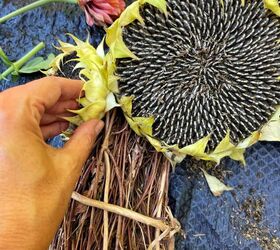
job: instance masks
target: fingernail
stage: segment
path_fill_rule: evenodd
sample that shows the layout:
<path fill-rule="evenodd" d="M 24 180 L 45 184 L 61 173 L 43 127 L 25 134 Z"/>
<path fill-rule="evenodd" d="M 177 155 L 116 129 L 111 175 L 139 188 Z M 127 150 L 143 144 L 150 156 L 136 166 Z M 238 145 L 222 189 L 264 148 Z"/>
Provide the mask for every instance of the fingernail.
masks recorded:
<path fill-rule="evenodd" d="M 99 120 L 96 125 L 95 128 L 96 135 L 97 134 L 99 134 L 102 130 L 104 126 L 104 122 L 101 120 Z"/>

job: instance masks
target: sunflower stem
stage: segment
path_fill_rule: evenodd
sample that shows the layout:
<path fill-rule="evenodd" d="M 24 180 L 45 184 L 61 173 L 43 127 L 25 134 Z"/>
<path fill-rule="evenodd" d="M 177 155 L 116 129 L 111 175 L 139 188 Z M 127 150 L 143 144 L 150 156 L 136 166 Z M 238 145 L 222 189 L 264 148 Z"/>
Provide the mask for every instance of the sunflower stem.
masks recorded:
<path fill-rule="evenodd" d="M 57 2 L 70 3 L 74 4 L 78 4 L 78 0 L 39 0 L 35 2 L 21 8 L 12 12 L 5 16 L 0 18 L 0 24 L 5 22 L 10 19 L 26 12 L 34 9 L 45 5 L 50 3 Z"/>
<path fill-rule="evenodd" d="M 162 231 L 168 230 L 170 231 L 174 230 L 173 226 L 168 224 L 167 222 L 160 219 L 155 218 L 146 216 L 139 213 L 126 208 L 120 207 L 121 206 L 111 204 L 97 200 L 94 200 L 86 197 L 76 192 L 72 192 L 72 199 L 81 203 L 85 205 L 90 206 L 97 208 L 126 217 L 139 222 L 159 229 Z"/>
<path fill-rule="evenodd" d="M 45 47 L 45 44 L 42 42 L 41 42 L 25 55 L 20 59 L 14 63 L 5 71 L 0 75 L 0 80 L 5 78 L 9 75 L 15 71 L 17 71 L 27 62 L 36 54 Z"/>

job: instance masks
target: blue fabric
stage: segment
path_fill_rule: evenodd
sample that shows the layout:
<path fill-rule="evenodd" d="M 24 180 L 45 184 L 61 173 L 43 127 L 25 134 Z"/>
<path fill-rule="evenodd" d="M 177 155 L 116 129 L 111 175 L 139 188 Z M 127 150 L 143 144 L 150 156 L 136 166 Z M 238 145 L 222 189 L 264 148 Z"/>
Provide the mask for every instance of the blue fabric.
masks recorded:
<path fill-rule="evenodd" d="M 229 171 L 224 181 L 229 185 L 235 187 L 234 192 L 227 192 L 219 198 L 213 197 L 208 188 L 205 180 L 199 172 L 190 170 L 191 161 L 187 160 L 177 167 L 170 179 L 170 205 L 175 215 L 179 219 L 186 234 L 186 239 L 177 237 L 176 249 L 202 250 L 215 249 L 233 250 L 238 249 L 255 250 L 262 249 L 264 236 L 268 236 L 268 246 L 273 246 L 272 239 L 279 242 L 280 231 L 280 143 L 259 143 L 249 149 L 246 154 L 247 166 L 243 167 L 237 163 L 228 159 L 223 160 L 224 171 Z M 81 39 L 85 39 L 90 32 L 92 44 L 97 45 L 100 41 L 104 30 L 94 28 L 90 30 L 86 25 L 82 11 L 74 5 L 58 4 L 52 4 L 51 6 L 37 9 L 0 25 L 0 45 L 12 60 L 17 60 L 41 41 L 46 42 L 46 48 L 38 54 L 43 55 L 57 52 L 53 45 L 57 45 L 57 38 L 67 42 L 71 39 L 64 34 L 69 32 L 74 34 Z M 247 215 L 243 205 L 249 200 L 253 202 L 263 201 L 261 219 L 256 223 L 254 219 Z M 1 81 L 0 90 L 15 86 L 39 77 L 42 75 L 35 74 L 30 76 L 24 76 L 17 80 L 8 79 Z M 0 0 L 1 16 L 6 14 L 27 2 L 28 1 L 14 1 Z M 244 235 L 248 219 L 251 224 L 256 225 L 261 240 L 256 240 L 257 236 L 246 239 Z M 61 138 L 56 138 L 51 142 L 56 146 L 62 146 Z M 4 71 L 5 67 L 0 63 L 0 72 Z"/>
<path fill-rule="evenodd" d="M 245 168 L 238 163 L 229 159 L 225 159 L 222 164 L 224 171 L 228 171 L 229 175 L 224 181 L 229 185 L 235 188 L 234 192 L 225 192 L 221 197 L 217 198 L 212 195 L 203 176 L 192 172 L 188 168 L 191 162 L 185 162 L 180 165 L 171 176 L 170 183 L 170 202 L 175 216 L 179 219 L 186 234 L 186 239 L 180 238 L 177 241 L 177 249 L 189 249 L 193 250 L 214 249 L 234 250 L 239 249 L 254 250 L 261 249 L 266 246 L 270 249 L 279 249 L 280 237 L 280 150 L 280 143 L 266 143 L 262 142 L 255 145 L 247 150 L 246 157 L 247 164 Z M 259 201 L 263 202 L 261 214 L 262 218 L 256 222 L 251 216 L 246 216 L 246 210 L 241 206 L 249 200 L 253 202 Z M 246 221 L 249 220 L 247 227 L 257 226 L 255 237 L 244 237 L 246 230 Z M 254 215 L 257 206 L 253 206 L 251 210 Z M 264 243 L 266 236 L 269 239 L 267 244 Z M 258 235 L 261 240 L 256 240 Z M 277 242 L 273 244 L 273 240 Z"/>

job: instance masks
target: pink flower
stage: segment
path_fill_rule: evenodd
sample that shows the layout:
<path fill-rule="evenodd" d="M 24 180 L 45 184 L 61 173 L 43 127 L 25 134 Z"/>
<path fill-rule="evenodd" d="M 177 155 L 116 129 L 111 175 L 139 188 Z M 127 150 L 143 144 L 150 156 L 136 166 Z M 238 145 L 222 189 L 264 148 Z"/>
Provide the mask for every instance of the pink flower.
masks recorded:
<path fill-rule="evenodd" d="M 81 7 L 85 12 L 87 24 L 91 26 L 95 24 L 99 25 L 110 24 L 121 14 L 125 7 L 125 4 L 124 0 L 78 0 L 79 4 Z"/>

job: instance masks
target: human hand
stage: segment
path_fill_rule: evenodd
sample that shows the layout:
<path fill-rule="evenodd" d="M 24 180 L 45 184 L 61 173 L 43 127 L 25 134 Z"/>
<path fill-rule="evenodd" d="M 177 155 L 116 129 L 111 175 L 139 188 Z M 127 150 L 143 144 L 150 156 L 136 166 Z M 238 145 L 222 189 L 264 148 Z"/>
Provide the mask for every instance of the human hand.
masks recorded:
<path fill-rule="evenodd" d="M 104 126 L 102 121 L 93 120 L 81 125 L 62 149 L 56 149 L 46 144 L 45 139 L 55 136 L 67 128 L 68 124 L 58 117 L 68 115 L 67 109 L 76 109 L 78 105 L 75 100 L 80 94 L 82 86 L 81 81 L 52 77 L 47 77 L 27 84 L 6 90 L 0 94 L 0 219 L 0 249 L 47 249 L 57 230 L 63 218 L 76 182 L 79 177 L 82 167 L 92 149 L 95 139 Z"/>

